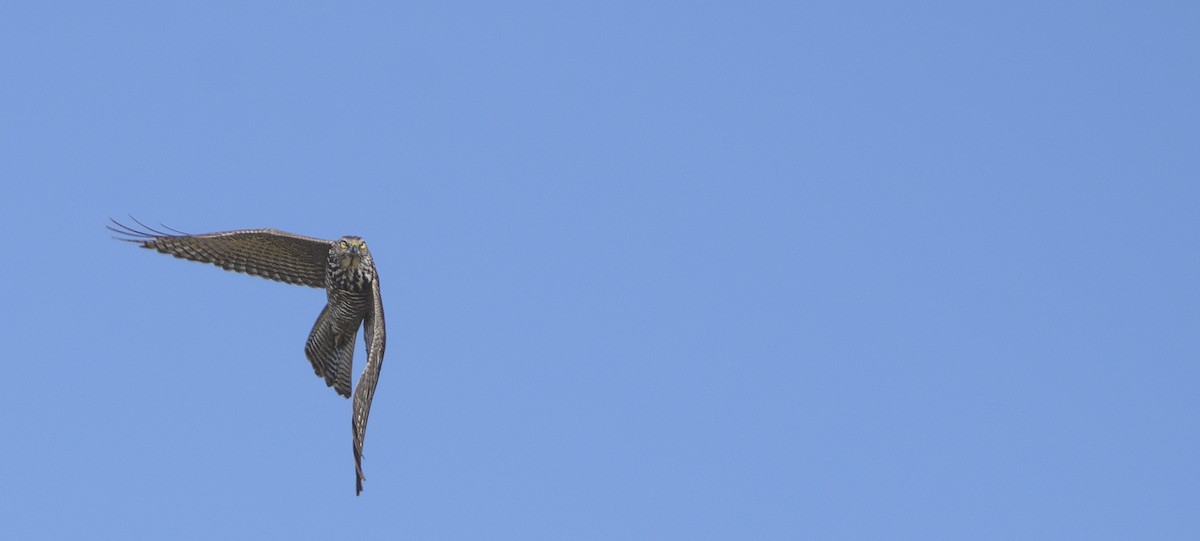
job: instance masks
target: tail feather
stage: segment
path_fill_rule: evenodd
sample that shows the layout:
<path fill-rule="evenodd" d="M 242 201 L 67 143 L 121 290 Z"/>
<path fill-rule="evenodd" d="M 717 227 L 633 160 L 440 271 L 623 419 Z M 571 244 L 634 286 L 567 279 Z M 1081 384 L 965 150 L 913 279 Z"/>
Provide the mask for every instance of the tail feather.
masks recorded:
<path fill-rule="evenodd" d="M 339 395 L 350 397 L 350 387 L 352 362 L 357 335 L 357 327 L 348 332 L 340 332 L 330 308 L 327 304 L 315 322 L 305 347 L 305 353 L 317 375 L 325 379 L 327 386 L 333 387 Z"/>

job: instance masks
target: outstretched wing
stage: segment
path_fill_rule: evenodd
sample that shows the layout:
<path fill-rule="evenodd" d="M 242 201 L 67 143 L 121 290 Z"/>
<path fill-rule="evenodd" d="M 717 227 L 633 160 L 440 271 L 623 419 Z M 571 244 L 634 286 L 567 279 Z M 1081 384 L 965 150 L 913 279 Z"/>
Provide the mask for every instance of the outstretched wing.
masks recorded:
<path fill-rule="evenodd" d="M 386 333 L 383 308 L 380 293 L 378 274 L 376 274 L 371 291 L 371 306 L 364 321 L 364 334 L 368 355 L 364 370 L 358 381 L 354 395 L 352 426 L 354 455 L 356 472 L 356 495 L 362 492 L 362 484 L 365 479 L 361 468 L 362 453 L 366 428 L 373 396 L 380 373 L 385 349 Z"/>
<path fill-rule="evenodd" d="M 328 257 L 333 241 L 307 237 L 272 229 L 241 230 L 194 235 L 175 231 L 171 233 L 155 230 L 135 220 L 144 230 L 135 229 L 110 219 L 116 227 L 108 226 L 110 230 L 118 234 L 120 239 L 184 259 L 213 264 L 224 269 L 262 277 L 287 283 L 322 288 L 326 287 L 326 270 Z"/>

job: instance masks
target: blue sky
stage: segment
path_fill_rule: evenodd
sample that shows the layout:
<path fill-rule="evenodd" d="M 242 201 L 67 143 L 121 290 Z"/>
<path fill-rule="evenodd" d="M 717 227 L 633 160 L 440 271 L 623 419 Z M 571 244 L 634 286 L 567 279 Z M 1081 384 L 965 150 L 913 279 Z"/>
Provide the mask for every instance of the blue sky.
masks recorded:
<path fill-rule="evenodd" d="M 1197 538 L 1200 534 L 1198 271 L 1200 101 L 1200 8 L 1185 2 L 530 3 L 302 4 L 7 3 L 0 21 L 0 201 L 10 260 L 4 267 L 7 390 L 0 394 L 0 517 L 11 538 L 312 538 L 351 534 L 373 539 Z M 381 274 L 390 341 L 366 440 L 366 492 L 355 498 L 348 404 L 313 375 L 302 348 L 324 294 L 157 255 L 110 239 L 104 221 L 128 215 L 194 232 L 268 226 L 327 239 L 354 233 L 368 238 Z"/>

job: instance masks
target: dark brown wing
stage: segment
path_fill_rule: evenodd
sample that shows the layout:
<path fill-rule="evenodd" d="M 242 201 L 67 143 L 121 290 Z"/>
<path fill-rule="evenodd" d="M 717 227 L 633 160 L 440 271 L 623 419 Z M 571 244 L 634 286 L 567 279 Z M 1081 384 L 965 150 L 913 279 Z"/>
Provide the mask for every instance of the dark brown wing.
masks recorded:
<path fill-rule="evenodd" d="M 272 229 L 241 230 L 194 235 L 179 232 L 167 233 L 150 228 L 134 219 L 144 230 L 135 229 L 110 219 L 116 227 L 108 226 L 110 230 L 120 235 L 119 239 L 136 243 L 144 247 L 185 259 L 213 264 L 227 270 L 245 273 L 287 283 L 322 288 L 326 287 L 326 270 L 328 257 L 333 241 L 307 237 Z"/>
<path fill-rule="evenodd" d="M 372 289 L 372 303 L 363 325 L 368 356 L 364 370 L 357 384 L 353 399 L 352 433 L 356 473 L 356 494 L 361 494 L 364 478 L 361 465 L 365 433 L 373 396 L 379 377 L 383 360 L 386 338 L 386 331 L 378 277 L 377 272 Z"/>

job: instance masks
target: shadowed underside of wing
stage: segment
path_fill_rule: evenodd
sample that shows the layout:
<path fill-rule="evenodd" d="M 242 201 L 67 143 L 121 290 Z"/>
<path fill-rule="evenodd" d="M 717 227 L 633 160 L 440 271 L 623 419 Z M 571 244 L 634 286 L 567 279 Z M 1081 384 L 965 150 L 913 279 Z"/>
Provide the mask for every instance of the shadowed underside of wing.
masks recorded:
<path fill-rule="evenodd" d="M 111 220 L 116 227 L 108 226 L 120 239 L 184 259 L 213 264 L 224 269 L 262 277 L 287 283 L 322 288 L 326 287 L 326 268 L 332 241 L 303 236 L 272 229 L 241 230 L 192 235 L 176 231 L 169 233 L 150 228 L 134 219 L 145 230 L 139 230 Z"/>
<path fill-rule="evenodd" d="M 380 375 L 386 340 L 386 331 L 378 277 L 373 281 L 371 305 L 363 326 L 368 355 L 366 365 L 356 387 L 353 400 L 352 432 L 356 474 L 356 495 L 362 492 L 362 484 L 365 479 L 361 465 L 366 427 L 374 392 Z"/>

